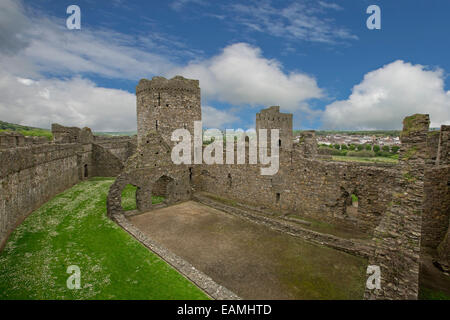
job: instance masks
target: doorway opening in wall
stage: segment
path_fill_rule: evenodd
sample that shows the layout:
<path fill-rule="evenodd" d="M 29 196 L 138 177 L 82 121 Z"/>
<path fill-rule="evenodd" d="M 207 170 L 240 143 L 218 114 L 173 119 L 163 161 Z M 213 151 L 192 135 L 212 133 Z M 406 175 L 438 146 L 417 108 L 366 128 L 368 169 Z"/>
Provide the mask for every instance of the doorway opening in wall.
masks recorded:
<path fill-rule="evenodd" d="M 136 210 L 137 208 L 137 203 L 136 199 L 137 187 L 131 184 L 127 184 L 123 190 L 122 189 L 121 198 L 121 204 L 124 211 Z"/>
<path fill-rule="evenodd" d="M 280 148 L 281 146 L 281 140 L 280 138 L 278 142 L 279 146 Z"/>
<path fill-rule="evenodd" d="M 227 176 L 228 180 L 228 187 L 230 187 L 231 189 L 232 185 L 232 178 L 230 173 L 228 173 L 228 178 Z"/>
<path fill-rule="evenodd" d="M 164 175 L 157 180 L 155 182 L 152 187 L 152 204 L 155 204 L 160 203 L 169 198 L 170 192 L 171 187 L 174 182 L 174 179 L 168 176 Z"/>
<path fill-rule="evenodd" d="M 347 215 L 354 216 L 358 214 L 358 206 L 359 198 L 356 193 L 351 193 L 353 194 L 347 194 L 346 206 L 345 207 L 345 212 Z"/>
<path fill-rule="evenodd" d="M 280 193 L 276 193 L 276 203 L 279 203 L 280 201 Z"/>
<path fill-rule="evenodd" d="M 88 176 L 88 166 L 86 163 L 84 166 L 84 177 L 87 178 Z"/>

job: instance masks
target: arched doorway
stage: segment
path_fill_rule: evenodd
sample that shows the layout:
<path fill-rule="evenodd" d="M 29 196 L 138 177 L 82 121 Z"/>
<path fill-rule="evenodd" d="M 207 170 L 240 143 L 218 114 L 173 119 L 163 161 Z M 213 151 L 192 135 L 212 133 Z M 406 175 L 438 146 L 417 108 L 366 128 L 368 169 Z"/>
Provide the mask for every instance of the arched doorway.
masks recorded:
<path fill-rule="evenodd" d="M 164 202 L 162 201 L 167 202 L 174 197 L 172 195 L 174 187 L 174 180 L 173 178 L 166 175 L 163 175 L 155 181 L 152 187 L 152 203 L 154 204 Z"/>
<path fill-rule="evenodd" d="M 131 184 L 127 184 L 122 190 L 121 195 L 121 205 L 123 210 L 125 211 L 129 211 L 136 210 L 137 208 L 137 193 L 138 187 L 135 186 Z"/>

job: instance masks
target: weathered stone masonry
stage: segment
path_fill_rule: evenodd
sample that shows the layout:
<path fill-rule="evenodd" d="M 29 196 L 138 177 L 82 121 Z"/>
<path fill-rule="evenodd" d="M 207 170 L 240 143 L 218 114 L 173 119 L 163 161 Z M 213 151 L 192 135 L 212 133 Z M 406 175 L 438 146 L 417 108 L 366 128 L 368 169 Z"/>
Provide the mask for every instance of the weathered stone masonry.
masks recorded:
<path fill-rule="evenodd" d="M 192 132 L 193 120 L 201 120 L 199 82 L 178 77 L 169 80 L 155 76 L 152 80 L 141 80 L 137 86 L 138 146 L 136 154 L 132 156 L 110 190 L 108 198 L 108 215 L 122 215 L 120 193 L 127 183 L 138 185 L 138 210 L 145 211 L 151 209 L 151 195 L 163 191 L 171 203 L 189 198 L 197 191 L 204 191 L 258 208 L 308 217 L 364 232 L 373 238 L 370 247 L 375 249 L 369 255 L 370 263 L 381 266 L 382 276 L 382 290 L 366 291 L 366 299 L 416 299 L 418 292 L 418 276 L 422 234 L 424 243 L 437 247 L 441 261 L 448 261 L 449 243 L 448 218 L 448 128 L 444 126 L 439 134 L 428 132 L 429 120 L 427 115 L 415 115 L 405 119 L 399 165 L 387 165 L 331 162 L 322 160 L 317 154 L 317 144 L 313 130 L 302 134 L 298 143 L 292 144 L 292 115 L 280 113 L 278 107 L 269 107 L 256 115 L 256 129 L 280 129 L 280 170 L 275 176 L 264 176 L 260 174 L 260 165 L 187 165 L 173 165 L 169 157 L 172 130 L 185 127 Z M 357 209 L 352 208 L 352 194 L 358 197 Z"/>
<path fill-rule="evenodd" d="M 78 161 L 78 152 L 84 153 L 79 145 L 71 144 L 62 144 L 58 145 L 47 145 L 9 149 L 0 152 L 0 161 L 1 165 L 0 174 L 0 241 L 3 244 L 9 232 L 31 212 L 50 199 L 58 193 L 63 191 L 80 181 Z"/>
<path fill-rule="evenodd" d="M 364 244 L 364 256 L 368 256 L 370 264 L 381 266 L 383 288 L 374 291 L 366 290 L 365 299 L 416 299 L 418 292 L 419 265 L 422 248 L 428 247 L 433 249 L 440 264 L 450 268 L 450 195 L 449 190 L 450 172 L 450 126 L 442 126 L 440 132 L 429 132 L 429 119 L 427 115 L 416 115 L 405 118 L 401 139 L 400 162 L 396 165 L 363 164 L 325 161 L 317 152 L 317 144 L 313 130 L 304 132 L 297 143 L 293 143 L 292 130 L 292 115 L 280 113 L 279 107 L 269 107 L 256 115 L 256 129 L 280 129 L 280 169 L 276 175 L 262 176 L 260 163 L 239 165 L 173 164 L 170 157 L 172 144 L 171 134 L 174 129 L 187 128 L 193 135 L 193 121 L 201 121 L 200 93 L 199 82 L 178 76 L 169 80 L 159 77 L 140 81 L 136 89 L 138 124 L 138 136 L 131 138 L 94 137 L 89 128 L 64 127 L 56 124 L 52 126 L 54 141 L 25 137 L 15 133 L 0 133 L 0 242 L 4 243 L 10 231 L 30 213 L 56 194 L 89 177 L 96 176 L 118 176 L 110 190 L 107 201 L 108 215 L 117 220 L 125 219 L 121 205 L 121 192 L 128 183 L 137 186 L 137 210 L 144 212 L 152 209 L 151 195 L 164 195 L 166 205 L 198 197 L 193 195 L 198 191 L 204 191 L 257 209 L 309 218 L 364 233 L 373 240 Z M 334 243 L 346 243 L 353 251 L 352 239 L 333 238 Z M 352 203 L 352 194 L 358 197 L 357 208 Z"/>
<path fill-rule="evenodd" d="M 94 143 L 94 138 L 89 128 L 80 129 L 73 127 L 69 128 L 54 123 L 52 127 L 54 139 L 52 143 L 45 139 L 28 138 L 16 133 L 7 133 L 0 135 L 0 249 L 4 244 L 8 235 L 27 215 L 57 194 L 85 179 L 94 176 L 117 176 L 122 170 L 125 162 L 130 154 L 134 153 L 136 144 L 133 138 L 121 138 L 119 143 L 113 143 L 119 139 L 100 138 L 98 143 Z"/>

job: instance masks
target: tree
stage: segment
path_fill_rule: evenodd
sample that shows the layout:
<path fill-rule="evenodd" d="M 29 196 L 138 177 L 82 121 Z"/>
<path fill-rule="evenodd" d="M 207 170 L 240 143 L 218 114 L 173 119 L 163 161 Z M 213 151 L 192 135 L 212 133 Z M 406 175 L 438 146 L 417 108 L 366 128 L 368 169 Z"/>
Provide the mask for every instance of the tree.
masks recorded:
<path fill-rule="evenodd" d="M 364 149 L 364 146 L 362 144 L 358 144 L 356 147 L 358 151 L 360 151 Z"/>
<path fill-rule="evenodd" d="M 354 151 L 355 149 L 355 145 L 354 144 L 350 144 L 349 146 L 349 150 Z"/>
<path fill-rule="evenodd" d="M 374 145 L 373 147 L 373 151 L 376 153 L 380 151 L 380 146 L 378 145 Z"/>
<path fill-rule="evenodd" d="M 341 150 L 347 150 L 348 148 L 349 147 L 345 144 L 342 144 L 341 146 Z"/>
<path fill-rule="evenodd" d="M 334 144 L 334 148 L 338 150 L 340 149 L 340 144 Z"/>
<path fill-rule="evenodd" d="M 392 146 L 392 151 L 391 152 L 395 154 L 397 154 L 400 148 L 399 146 Z"/>
<path fill-rule="evenodd" d="M 385 152 L 390 152 L 390 147 L 386 145 L 382 147 L 382 150 Z"/>
<path fill-rule="evenodd" d="M 368 144 L 367 145 L 366 143 L 365 148 L 367 151 L 371 151 L 372 149 L 372 145 Z"/>

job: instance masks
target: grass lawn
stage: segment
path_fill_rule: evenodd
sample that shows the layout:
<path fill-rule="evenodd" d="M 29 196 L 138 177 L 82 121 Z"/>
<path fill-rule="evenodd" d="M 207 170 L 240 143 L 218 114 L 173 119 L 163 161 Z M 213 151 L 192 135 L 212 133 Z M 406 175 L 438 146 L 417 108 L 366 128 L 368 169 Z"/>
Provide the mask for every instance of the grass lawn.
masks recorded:
<path fill-rule="evenodd" d="M 443 292 L 427 288 L 423 287 L 422 286 L 419 290 L 419 299 L 422 300 L 450 300 L 450 295 L 447 294 Z"/>
<path fill-rule="evenodd" d="M 394 158 L 384 157 L 360 157 L 340 156 L 332 156 L 332 160 L 336 161 L 355 162 L 367 162 L 384 163 L 388 163 L 397 164 L 398 160 Z"/>
<path fill-rule="evenodd" d="M 208 299 L 205 294 L 166 263 L 146 248 L 106 217 L 106 197 L 113 178 L 96 178 L 81 183 L 58 195 L 33 213 L 13 232 L 0 256 L 0 299 Z M 69 265 L 77 265 L 81 272 L 81 289 L 67 289 L 66 283 L 69 275 L 66 271 Z"/>

